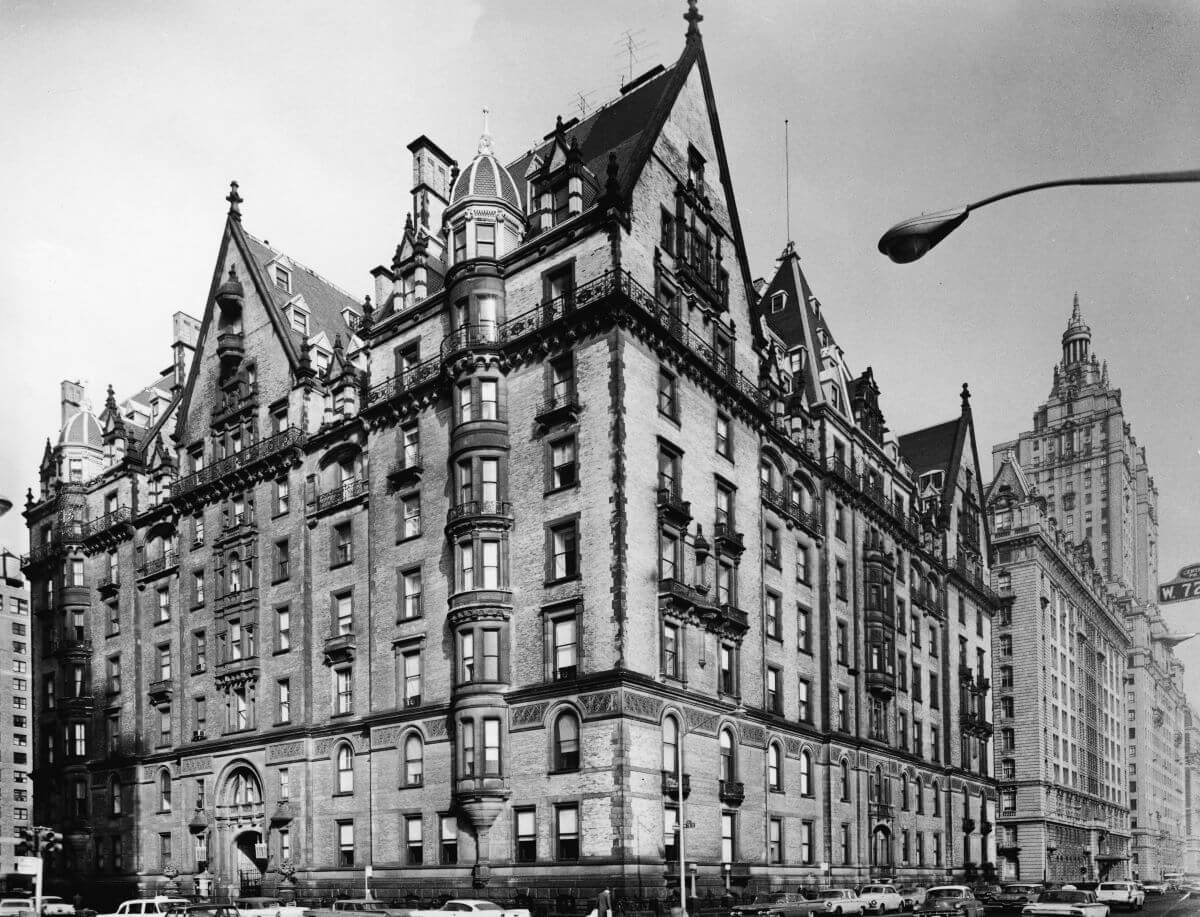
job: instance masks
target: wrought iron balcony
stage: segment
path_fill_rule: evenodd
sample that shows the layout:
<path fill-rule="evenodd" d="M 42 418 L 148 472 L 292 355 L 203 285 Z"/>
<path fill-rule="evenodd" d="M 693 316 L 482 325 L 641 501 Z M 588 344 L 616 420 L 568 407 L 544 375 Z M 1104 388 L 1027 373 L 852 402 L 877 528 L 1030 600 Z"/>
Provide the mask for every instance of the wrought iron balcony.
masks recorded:
<path fill-rule="evenodd" d="M 68 606 L 91 605 L 91 588 L 85 585 L 79 584 L 71 584 L 63 586 L 59 593 L 59 605 Z"/>
<path fill-rule="evenodd" d="M 740 781 L 729 781 L 722 779 L 719 782 L 719 797 L 722 802 L 726 804 L 735 806 L 739 805 L 744 801 L 745 795 L 744 783 Z"/>
<path fill-rule="evenodd" d="M 61 698 L 59 702 L 59 711 L 61 717 L 88 717 L 94 712 L 94 696 L 88 693 L 75 696 Z"/>
<path fill-rule="evenodd" d="M 823 533 L 823 527 L 820 517 L 815 513 L 809 512 L 803 509 L 800 504 L 794 501 L 781 491 L 763 485 L 761 489 L 762 499 L 784 518 L 798 524 L 814 536 L 820 537 Z"/>
<path fill-rule="evenodd" d="M 447 516 L 447 527 L 455 527 L 482 520 L 493 521 L 512 521 L 512 504 L 508 501 L 495 501 L 469 500 L 449 508 Z"/>
<path fill-rule="evenodd" d="M 331 489 L 317 494 L 309 505 L 309 514 L 321 514 L 331 511 L 361 498 L 368 494 L 369 484 L 365 478 L 355 478 L 338 485 Z"/>
<path fill-rule="evenodd" d="M 745 551 L 743 533 L 736 530 L 732 522 L 716 522 L 714 526 L 714 545 L 717 550 L 728 554 L 739 555 Z"/>
<path fill-rule="evenodd" d="M 680 787 L 676 772 L 664 769 L 661 773 L 662 785 L 662 793 L 672 799 L 680 800 Z M 690 794 L 690 776 L 687 772 L 682 777 L 682 798 L 687 799 Z"/>
<path fill-rule="evenodd" d="M 146 581 L 166 575 L 175 569 L 178 564 L 178 556 L 175 551 L 170 551 L 157 558 L 151 558 L 138 567 L 136 573 L 139 581 Z"/>
<path fill-rule="evenodd" d="M 744 634 L 749 628 L 749 617 L 748 613 L 739 609 L 734 605 L 726 603 L 718 606 L 718 621 L 724 629 L 731 631 L 737 634 Z"/>
<path fill-rule="evenodd" d="M 558 423 L 571 421 L 577 418 L 580 412 L 580 406 L 577 393 L 573 391 L 550 398 L 543 402 L 535 415 L 535 421 L 544 426 L 550 426 Z"/>
<path fill-rule="evenodd" d="M 667 486 L 660 486 L 657 491 L 657 505 L 660 517 L 665 521 L 681 528 L 686 527 L 692 519 L 690 502 L 683 499 L 680 486 L 674 482 Z"/>
<path fill-rule="evenodd" d="M 54 634 L 51 639 L 49 648 L 51 653 L 62 658 L 89 659 L 92 651 L 92 640 L 82 638 L 70 638 L 64 635 Z"/>
<path fill-rule="evenodd" d="M 330 665 L 345 662 L 353 661 L 356 653 L 356 635 L 351 632 L 349 633 L 331 635 L 325 640 L 324 649 L 324 658 L 325 664 Z"/>
<path fill-rule="evenodd" d="M 682 614 L 686 614 L 696 610 L 703 610 L 714 611 L 717 606 L 715 599 L 710 595 L 707 587 L 702 589 L 691 586 L 681 581 L 671 578 L 664 578 L 659 581 L 659 591 L 660 597 L 666 598 L 677 606 L 677 610 Z"/>
<path fill-rule="evenodd" d="M 97 590 L 102 597 L 106 598 L 116 593 L 119 589 L 120 584 L 119 571 L 107 570 L 103 575 L 100 581 L 97 585 Z"/>
<path fill-rule="evenodd" d="M 396 376 L 390 377 L 374 385 L 367 390 L 364 408 L 383 404 L 401 396 L 412 393 L 418 388 L 439 378 L 441 373 L 442 361 L 440 357 L 436 356 L 416 365 L 403 369 Z"/>
<path fill-rule="evenodd" d="M 388 473 L 388 481 L 394 487 L 398 487 L 413 483 L 419 480 L 424 470 L 422 455 L 420 449 L 405 447 L 401 452 L 399 460 Z"/>
<path fill-rule="evenodd" d="M 169 677 L 164 679 L 160 679 L 153 682 L 148 686 L 148 695 L 151 704 L 156 705 L 169 703 L 172 699 L 174 691 L 174 681 Z"/>
<path fill-rule="evenodd" d="M 171 488 L 172 501 L 184 499 L 201 488 L 220 482 L 227 482 L 229 478 L 251 480 L 257 471 L 269 469 L 272 461 L 282 459 L 287 451 L 302 446 L 305 437 L 299 429 L 290 427 L 278 433 L 247 446 L 241 450 L 194 473 L 179 479 Z"/>
<path fill-rule="evenodd" d="M 499 330 L 500 326 L 495 322 L 485 322 L 466 325 L 454 330 L 443 339 L 441 346 L 441 358 L 444 363 L 460 354 L 478 351 L 497 350 L 503 345 Z"/>
<path fill-rule="evenodd" d="M 893 818 L 895 811 L 894 805 L 890 802 L 868 801 L 868 817 L 874 819 L 880 820 Z"/>
<path fill-rule="evenodd" d="M 125 529 L 131 528 L 132 512 L 128 506 L 121 506 L 95 519 L 90 520 L 84 523 L 82 529 L 82 536 L 85 543 L 89 543 L 100 540 L 111 531 L 118 528 Z"/>

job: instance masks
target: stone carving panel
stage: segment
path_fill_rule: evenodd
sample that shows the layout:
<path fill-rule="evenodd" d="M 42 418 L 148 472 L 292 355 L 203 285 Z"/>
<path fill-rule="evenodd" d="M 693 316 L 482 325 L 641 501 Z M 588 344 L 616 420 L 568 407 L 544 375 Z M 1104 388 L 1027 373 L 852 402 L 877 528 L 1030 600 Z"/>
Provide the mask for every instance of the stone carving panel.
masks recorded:
<path fill-rule="evenodd" d="M 272 762 L 298 759 L 304 756 L 305 749 L 303 741 L 293 741 L 269 746 L 267 750 L 267 761 Z"/>
<path fill-rule="evenodd" d="M 210 772 L 213 767 L 212 756 L 195 756 L 197 757 L 186 758 L 181 762 L 180 769 L 180 774 L 192 774 Z"/>
<path fill-rule="evenodd" d="M 700 733 L 708 735 L 715 735 L 719 720 L 716 715 L 697 711 L 689 711 L 687 715 L 688 729 L 694 733 Z"/>
<path fill-rule="evenodd" d="M 623 696 L 623 709 L 627 714 L 657 722 L 660 718 L 663 705 L 662 701 L 645 695 L 633 692 L 625 692 Z"/>
<path fill-rule="evenodd" d="M 512 708 L 510 712 L 510 724 L 512 728 L 533 728 L 541 725 L 548 705 L 544 703 L 534 703 Z"/>
<path fill-rule="evenodd" d="M 764 748 L 766 739 L 766 733 L 763 728 L 754 724 L 744 724 L 741 728 L 741 744 L 749 747 Z"/>
<path fill-rule="evenodd" d="M 586 717 L 596 717 L 617 712 L 617 694 L 615 690 L 580 696 L 580 704 Z"/>
<path fill-rule="evenodd" d="M 423 721 L 421 725 L 427 742 L 443 740 L 448 738 L 448 733 L 445 717 L 440 717 Z"/>

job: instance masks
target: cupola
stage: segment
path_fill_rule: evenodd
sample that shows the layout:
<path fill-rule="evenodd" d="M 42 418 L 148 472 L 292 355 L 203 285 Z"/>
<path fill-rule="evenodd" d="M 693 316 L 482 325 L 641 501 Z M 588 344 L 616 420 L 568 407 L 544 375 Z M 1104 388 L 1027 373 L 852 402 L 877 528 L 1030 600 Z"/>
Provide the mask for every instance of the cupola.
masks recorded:
<path fill-rule="evenodd" d="M 486 108 L 484 130 L 479 141 L 476 155 L 455 179 L 446 211 L 449 239 L 447 263 L 452 266 L 469 260 L 482 259 L 498 260 L 514 250 L 522 241 L 525 231 L 525 218 L 516 182 L 494 154 L 492 139 L 487 127 L 487 113 Z"/>

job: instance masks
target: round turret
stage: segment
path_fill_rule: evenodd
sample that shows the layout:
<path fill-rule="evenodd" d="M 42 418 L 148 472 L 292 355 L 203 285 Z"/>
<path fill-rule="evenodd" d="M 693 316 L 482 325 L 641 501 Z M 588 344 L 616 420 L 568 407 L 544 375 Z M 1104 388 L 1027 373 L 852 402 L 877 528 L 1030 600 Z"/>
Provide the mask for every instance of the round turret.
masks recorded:
<path fill-rule="evenodd" d="M 451 208 L 456 209 L 464 203 L 503 203 L 521 215 L 523 211 L 516 184 L 509 172 L 493 154 L 490 137 L 486 134 L 481 137 L 477 154 L 459 175 L 451 191 Z"/>
<path fill-rule="evenodd" d="M 103 447 L 103 431 L 98 419 L 90 410 L 79 410 L 68 417 L 63 426 L 60 434 L 59 445 L 70 446 L 81 446 L 99 449 Z"/>
<path fill-rule="evenodd" d="M 476 156 L 454 180 L 445 214 L 448 239 L 447 263 L 451 269 L 467 261 L 498 261 L 521 245 L 525 231 L 525 216 L 516 182 L 494 154 L 491 139 L 485 127 Z"/>

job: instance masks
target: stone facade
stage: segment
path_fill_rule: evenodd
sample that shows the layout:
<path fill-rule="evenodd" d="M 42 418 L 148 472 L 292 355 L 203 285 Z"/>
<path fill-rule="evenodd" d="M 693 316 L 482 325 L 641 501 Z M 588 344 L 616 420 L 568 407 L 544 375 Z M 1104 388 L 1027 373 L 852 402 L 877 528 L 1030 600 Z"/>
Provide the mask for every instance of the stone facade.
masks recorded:
<path fill-rule="evenodd" d="M 31 661 L 29 590 L 16 555 L 0 550 L 0 654 L 0 711 L 4 712 L 4 725 L 0 733 L 0 806 L 0 837 L 15 838 L 21 829 L 31 826 L 33 787 L 31 778 L 33 725 L 30 707 Z M 0 876 L 8 877 L 6 887 L 29 887 L 29 879 L 16 877 L 12 846 L 4 845 L 0 847 Z"/>
<path fill-rule="evenodd" d="M 381 897 L 487 888 L 487 895 L 586 893 L 606 880 L 622 893 L 659 898 L 678 883 L 680 844 L 700 894 L 886 875 L 923 883 L 992 870 L 996 795 L 989 767 L 992 591 L 987 582 L 987 536 L 968 396 L 956 420 L 906 441 L 886 436 L 872 375 L 850 378 L 838 347 L 797 287 L 794 252 L 764 288 L 751 283 L 695 12 L 680 61 L 634 82 L 582 125 L 559 123 L 544 144 L 503 168 L 486 135 L 463 171 L 427 137 L 414 141 L 414 210 L 391 265 L 375 268 L 375 302 L 360 303 L 245 230 L 236 185 L 203 321 L 178 328 L 168 407 L 144 423 L 110 397 L 80 482 L 64 476 L 62 454 L 49 454 L 26 516 L 42 555 L 27 560 L 38 603 L 44 678 L 60 685 L 77 660 L 86 665 L 89 706 L 46 709 L 40 779 L 88 786 L 84 804 L 45 798 L 44 819 L 73 828 L 64 866 L 94 884 L 156 888 L 168 882 L 358 890 L 367 865 Z M 761 301 L 791 290 L 792 327 L 764 321 Z"/>

